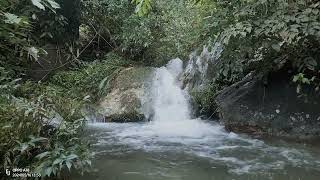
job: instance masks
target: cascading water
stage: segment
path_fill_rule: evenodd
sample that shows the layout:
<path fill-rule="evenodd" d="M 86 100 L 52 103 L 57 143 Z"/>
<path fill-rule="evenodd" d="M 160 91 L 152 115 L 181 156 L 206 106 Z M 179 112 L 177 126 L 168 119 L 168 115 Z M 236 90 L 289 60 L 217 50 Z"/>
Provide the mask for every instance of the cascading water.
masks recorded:
<path fill-rule="evenodd" d="M 178 84 L 178 77 L 183 70 L 183 62 L 179 59 L 175 59 L 170 61 L 166 67 L 161 67 L 156 70 L 152 89 L 154 102 L 153 104 L 154 114 L 154 122 L 173 122 L 183 120 L 190 119 L 190 114 L 188 102 L 187 98 L 187 94 L 183 91 L 181 89 Z"/>
<path fill-rule="evenodd" d="M 156 69 L 152 87 L 153 95 L 153 107 L 154 113 L 153 120 L 149 125 L 158 136 L 186 136 L 195 138 L 199 138 L 203 136 L 207 133 L 212 133 L 216 128 L 212 128 L 205 123 L 197 119 L 191 119 L 189 103 L 187 91 L 182 90 L 180 86 L 180 82 L 178 80 L 179 76 L 183 71 L 183 61 L 177 58 L 170 61 L 167 66 Z"/>
<path fill-rule="evenodd" d="M 223 127 L 216 123 L 199 119 L 192 119 L 190 115 L 191 109 L 188 102 L 188 94 L 182 89 L 178 79 L 182 72 L 182 61 L 176 58 L 168 63 L 166 67 L 156 68 L 151 89 L 153 114 L 151 122 L 133 123 L 95 123 L 90 125 L 91 135 L 97 139 L 94 145 L 96 152 L 95 167 L 100 170 L 91 177 L 84 177 L 84 179 L 106 179 L 105 177 L 112 179 L 119 179 L 160 180 L 165 179 L 172 180 L 183 179 L 188 180 L 199 179 L 203 180 L 216 179 L 296 179 L 302 177 L 308 179 L 317 179 L 320 175 L 320 153 L 316 151 L 297 146 L 293 147 L 284 143 L 275 146 L 269 145 L 262 141 L 224 131 Z"/>

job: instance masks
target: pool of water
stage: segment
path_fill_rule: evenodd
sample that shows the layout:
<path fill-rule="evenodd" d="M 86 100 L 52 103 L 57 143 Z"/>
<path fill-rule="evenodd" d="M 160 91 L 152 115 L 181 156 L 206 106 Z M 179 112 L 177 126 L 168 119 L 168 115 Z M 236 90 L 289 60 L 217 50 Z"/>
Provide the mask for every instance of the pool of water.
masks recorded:
<path fill-rule="evenodd" d="M 205 121 L 196 119 L 187 121 L 156 124 L 156 122 L 142 123 L 125 123 L 121 124 L 111 123 L 96 123 L 88 125 L 88 134 L 92 140 L 95 157 L 93 161 L 93 171 L 81 177 L 77 176 L 72 179 L 109 180 L 225 180 L 275 179 L 280 180 L 286 179 L 293 180 L 320 180 L 320 149 L 315 147 L 272 140 L 264 141 L 251 138 L 244 135 L 239 135 L 224 131 L 223 127 L 211 121 Z"/>

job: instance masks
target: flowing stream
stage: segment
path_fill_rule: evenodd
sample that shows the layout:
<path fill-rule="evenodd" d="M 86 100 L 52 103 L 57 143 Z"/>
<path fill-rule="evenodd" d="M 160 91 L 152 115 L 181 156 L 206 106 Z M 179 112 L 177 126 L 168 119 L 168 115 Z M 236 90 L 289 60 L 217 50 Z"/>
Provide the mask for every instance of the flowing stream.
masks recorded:
<path fill-rule="evenodd" d="M 316 180 L 320 179 L 320 149 L 300 144 L 287 143 L 279 140 L 258 140 L 242 135 L 226 132 L 223 127 L 215 122 L 192 118 L 187 93 L 181 89 L 178 77 L 182 72 L 182 60 L 174 59 L 166 66 L 157 69 L 154 76 L 152 88 L 152 104 L 153 114 L 152 121 L 139 123 L 97 123 L 89 124 L 88 133 L 95 143 L 93 147 L 96 153 L 93 163 L 95 171 L 82 177 L 75 177 L 75 179 L 128 180 L 222 180 L 241 179 L 245 180 L 252 179 L 265 179 Z"/>

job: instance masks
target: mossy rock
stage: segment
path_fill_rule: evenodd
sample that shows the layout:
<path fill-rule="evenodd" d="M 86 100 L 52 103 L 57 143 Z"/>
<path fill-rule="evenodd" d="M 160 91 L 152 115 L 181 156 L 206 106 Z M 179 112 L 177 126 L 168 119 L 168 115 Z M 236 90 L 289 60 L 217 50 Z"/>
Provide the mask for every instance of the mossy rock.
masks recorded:
<path fill-rule="evenodd" d="M 112 83 L 112 87 L 110 93 L 105 97 L 100 100 L 99 107 L 101 108 L 101 112 L 104 116 L 105 121 L 110 122 L 133 122 L 140 121 L 146 119 L 145 115 L 148 111 L 147 107 L 150 107 L 149 102 L 150 102 L 149 97 L 150 89 L 151 87 L 154 68 L 148 67 L 131 67 L 125 69 L 121 71 Z"/>

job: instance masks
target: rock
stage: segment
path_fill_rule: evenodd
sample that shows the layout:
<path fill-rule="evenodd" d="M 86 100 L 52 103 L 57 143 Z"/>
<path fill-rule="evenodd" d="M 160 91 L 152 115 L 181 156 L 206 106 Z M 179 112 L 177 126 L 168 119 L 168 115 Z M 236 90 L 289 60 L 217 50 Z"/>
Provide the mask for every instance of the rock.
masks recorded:
<path fill-rule="evenodd" d="M 144 120 L 149 118 L 149 114 L 151 114 L 149 108 L 152 107 L 148 104 L 152 101 L 150 101 L 149 96 L 152 80 L 154 69 L 149 67 L 133 67 L 122 70 L 117 77 L 112 83 L 112 88 L 110 92 L 106 97 L 102 98 L 101 102 L 99 103 L 99 107 L 102 109 L 101 112 L 105 118 L 105 121 L 112 122 L 131 122 Z"/>
<path fill-rule="evenodd" d="M 219 66 L 217 64 L 221 63 L 221 61 L 219 61 L 220 56 L 223 51 L 222 39 L 220 36 L 212 45 L 212 47 L 208 46 L 204 46 L 201 53 L 198 56 L 196 52 L 194 52 L 190 55 L 189 60 L 185 69 L 181 77 L 181 81 L 183 82 L 183 87 L 187 89 L 189 92 L 196 91 L 202 88 L 209 82 L 213 79 L 215 78 Z"/>
<path fill-rule="evenodd" d="M 105 118 L 99 111 L 99 107 L 94 106 L 96 105 L 89 104 L 87 104 L 83 106 L 81 110 L 81 113 L 86 121 L 91 122 L 105 122 Z"/>
<path fill-rule="evenodd" d="M 319 138 L 320 134 L 320 123 L 316 120 L 320 115 L 320 107 L 319 109 L 320 96 L 312 93 L 308 94 L 308 102 L 305 102 L 305 98 L 299 98 L 296 92 L 296 85 L 290 82 L 290 76 L 287 71 L 277 72 L 268 77 L 268 84 L 263 83 L 261 76 L 252 73 L 247 76 L 241 81 L 221 91 L 214 100 L 218 106 L 222 122 L 229 131 L 242 132 L 261 135 L 269 135 L 286 137 L 292 139 L 300 139 Z"/>

